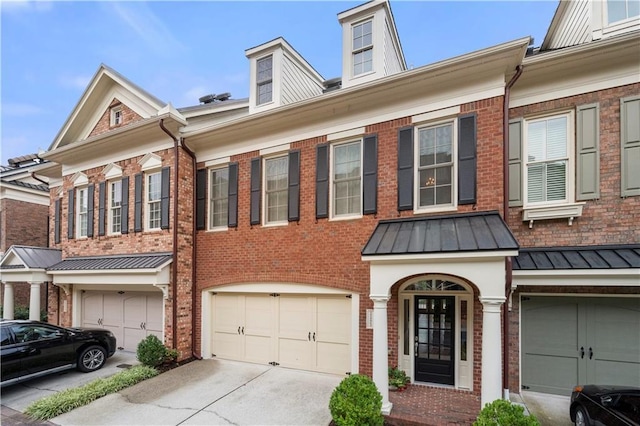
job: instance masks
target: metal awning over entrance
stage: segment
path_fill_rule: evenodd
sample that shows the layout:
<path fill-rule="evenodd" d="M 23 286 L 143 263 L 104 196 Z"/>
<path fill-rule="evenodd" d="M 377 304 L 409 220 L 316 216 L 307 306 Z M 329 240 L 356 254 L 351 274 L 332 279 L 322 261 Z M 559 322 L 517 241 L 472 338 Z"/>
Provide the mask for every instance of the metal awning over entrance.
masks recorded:
<path fill-rule="evenodd" d="M 103 271 L 126 270 L 156 269 L 161 268 L 171 262 L 172 258 L 172 253 L 150 253 L 134 255 L 90 256 L 92 257 L 78 257 L 68 258 L 48 268 L 46 270 L 50 272 L 63 271 L 81 271 L 98 270 Z"/>
<path fill-rule="evenodd" d="M 574 270 L 597 269 L 619 269 L 640 268 L 640 244 L 631 244 L 629 245 L 569 247 L 534 248 L 524 248 L 519 251 L 519 255 L 513 258 L 513 270 Z"/>
<path fill-rule="evenodd" d="M 367 243 L 362 251 L 363 256 L 426 254 L 450 253 L 455 252 L 517 250 L 519 245 L 498 212 L 486 212 L 380 221 Z"/>

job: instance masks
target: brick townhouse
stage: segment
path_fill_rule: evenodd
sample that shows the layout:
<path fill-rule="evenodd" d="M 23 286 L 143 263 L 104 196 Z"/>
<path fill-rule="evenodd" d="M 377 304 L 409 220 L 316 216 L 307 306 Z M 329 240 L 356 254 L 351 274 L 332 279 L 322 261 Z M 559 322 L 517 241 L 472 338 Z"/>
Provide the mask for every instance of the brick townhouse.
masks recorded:
<path fill-rule="evenodd" d="M 92 325 L 113 329 L 123 350 L 134 350 L 139 340 L 152 332 L 180 351 L 180 357 L 223 358 L 335 374 L 363 373 L 372 376 L 383 396 L 383 412 L 390 413 L 387 367 L 399 365 L 416 384 L 431 385 L 477 397 L 483 404 L 524 389 L 566 394 L 575 383 L 603 381 L 620 384 L 640 383 L 640 231 L 636 222 L 640 204 L 640 18 L 631 6 L 621 13 L 615 2 L 561 1 L 541 47 L 533 47 L 528 37 L 408 70 L 388 1 L 373 1 L 337 14 L 342 30 L 342 76 L 327 81 L 282 37 L 245 50 L 250 72 L 250 98 L 235 100 L 228 94 L 203 96 L 198 105 L 177 109 L 143 90 L 109 67 L 102 64 L 44 157 L 51 163 L 42 173 L 50 178 L 50 241 L 62 254 L 62 261 L 49 267 L 49 320 L 67 325 Z"/>

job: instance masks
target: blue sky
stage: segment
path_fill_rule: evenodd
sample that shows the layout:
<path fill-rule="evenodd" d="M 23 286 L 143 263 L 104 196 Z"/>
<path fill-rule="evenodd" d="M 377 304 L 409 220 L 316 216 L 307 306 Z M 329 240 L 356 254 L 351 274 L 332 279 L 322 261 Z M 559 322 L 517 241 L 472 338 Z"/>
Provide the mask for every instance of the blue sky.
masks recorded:
<path fill-rule="evenodd" d="M 249 64 L 243 51 L 282 35 L 326 79 L 341 76 L 341 30 L 336 14 L 362 3 L 330 1 L 227 2 L 219 1 L 172 2 L 168 1 L 144 2 L 44 2 L 0 0 L 1 42 L 1 163 L 6 165 L 7 159 L 48 149 L 101 63 L 106 64 L 160 99 L 177 107 L 197 105 L 199 97 L 211 93 L 231 92 L 234 99 L 249 97 Z M 392 9 L 408 66 L 417 67 L 526 36 L 534 36 L 536 47 L 541 44 L 557 5 L 557 1 L 413 1 L 391 0 Z"/>

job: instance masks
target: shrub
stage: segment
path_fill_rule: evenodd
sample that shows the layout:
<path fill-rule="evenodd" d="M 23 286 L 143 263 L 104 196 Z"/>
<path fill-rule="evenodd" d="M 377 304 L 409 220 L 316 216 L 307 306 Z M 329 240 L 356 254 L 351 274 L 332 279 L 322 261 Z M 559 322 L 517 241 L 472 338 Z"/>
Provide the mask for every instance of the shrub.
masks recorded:
<path fill-rule="evenodd" d="M 58 416 L 79 407 L 86 405 L 103 396 L 114 393 L 157 375 L 158 371 L 153 368 L 145 366 L 136 366 L 118 373 L 110 377 L 97 379 L 81 387 L 69 389 L 65 390 L 41 399 L 32 403 L 26 408 L 25 413 L 34 419 L 45 420 Z"/>
<path fill-rule="evenodd" d="M 21 305 L 16 305 L 14 308 L 14 319 L 19 320 L 29 320 L 29 307 Z M 40 315 L 40 321 L 47 322 L 48 316 L 46 310 L 41 310 Z M 3 307 L 0 307 L 0 317 L 4 318 L 3 317 Z"/>
<path fill-rule="evenodd" d="M 147 366 L 155 367 L 163 363 L 167 352 L 167 348 L 163 344 L 155 335 L 149 335 L 138 344 L 136 356 L 138 361 Z"/>
<path fill-rule="evenodd" d="M 488 404 L 481 410 L 474 426 L 500 426 L 504 425 L 515 426 L 540 426 L 538 420 L 532 415 L 524 415 L 524 407 L 505 400 L 500 399 Z"/>
<path fill-rule="evenodd" d="M 407 384 L 410 383 L 410 378 L 405 372 L 405 371 L 400 369 L 396 367 L 388 367 L 388 375 L 389 385 L 395 387 L 399 389 L 406 387 Z"/>
<path fill-rule="evenodd" d="M 383 425 L 384 419 L 381 413 L 382 403 L 382 397 L 372 380 L 368 377 L 362 375 L 354 374 L 345 378 L 334 390 L 330 398 L 329 407 L 333 420 L 337 426 Z"/>

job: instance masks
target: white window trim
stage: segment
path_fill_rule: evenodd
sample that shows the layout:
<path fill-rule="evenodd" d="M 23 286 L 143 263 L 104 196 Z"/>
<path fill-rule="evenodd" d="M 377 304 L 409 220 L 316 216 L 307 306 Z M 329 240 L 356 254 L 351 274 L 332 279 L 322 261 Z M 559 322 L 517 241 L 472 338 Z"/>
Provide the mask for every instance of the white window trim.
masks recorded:
<path fill-rule="evenodd" d="M 529 221 L 529 228 L 532 228 L 535 220 L 545 220 L 563 218 L 567 218 L 569 226 L 571 226 L 575 217 L 581 217 L 585 202 L 575 202 L 575 191 L 576 183 L 575 168 L 576 164 L 575 153 L 575 110 L 569 110 L 567 111 L 559 111 L 549 114 L 534 116 L 523 119 L 522 169 L 523 185 L 522 191 L 523 197 L 523 221 Z M 528 124 L 535 121 L 544 120 L 562 116 L 567 116 L 567 153 L 568 159 L 565 177 L 566 181 L 566 200 L 550 201 L 531 203 L 528 202 L 528 163 L 527 159 L 528 145 Z"/>
<path fill-rule="evenodd" d="M 121 218 L 123 210 L 122 201 L 122 191 L 126 190 L 122 186 L 122 179 L 115 179 L 106 182 L 108 196 L 107 197 L 107 235 L 121 235 L 122 231 L 116 232 L 112 232 L 114 221 L 113 223 L 112 210 L 112 184 L 120 182 L 121 188 L 120 211 Z"/>
<path fill-rule="evenodd" d="M 76 223 L 76 239 L 83 239 L 88 238 L 88 202 L 88 186 L 83 186 L 81 187 L 75 187 L 75 204 L 76 213 L 75 211 Z M 87 227 L 85 235 L 82 235 L 81 220 L 81 212 L 80 210 L 81 206 L 80 199 L 81 201 L 80 193 L 84 191 L 85 197 L 87 210 L 85 213 L 87 216 Z"/>
<path fill-rule="evenodd" d="M 263 56 L 256 59 L 255 66 L 255 83 L 256 97 L 255 99 L 256 107 L 263 107 L 274 103 L 274 99 L 275 95 L 274 73 L 275 59 L 273 53 L 268 54 Z M 270 78 L 271 88 L 271 100 L 266 102 L 260 103 L 260 99 L 259 88 L 262 83 L 268 83 L 269 81 L 259 81 L 258 76 L 259 62 L 270 57 L 271 59 L 271 80 Z"/>
<path fill-rule="evenodd" d="M 227 225 L 221 226 L 211 226 L 212 211 L 211 206 L 212 188 L 212 173 L 219 170 L 229 169 L 229 164 L 220 164 L 213 167 L 207 169 L 207 183 L 208 181 L 207 190 L 207 231 L 216 232 L 224 231 L 228 230 L 228 218 L 227 221 Z M 227 203 L 228 201 L 228 193 L 227 195 Z"/>
<path fill-rule="evenodd" d="M 425 123 L 415 127 L 414 132 L 414 194 L 414 214 L 457 211 L 458 193 L 458 119 L 456 117 Z M 420 206 L 419 158 L 420 154 L 420 149 L 419 133 L 421 129 L 439 126 L 445 124 L 451 124 L 452 128 L 452 203 L 446 205 Z"/>
<path fill-rule="evenodd" d="M 143 202 L 144 206 L 143 223 L 143 231 L 157 231 L 161 230 L 161 218 L 158 227 L 150 227 L 150 204 L 148 194 L 149 196 L 149 176 L 157 174 L 159 175 L 160 185 L 160 197 L 157 202 L 160 204 L 160 215 L 162 215 L 162 209 L 161 205 L 162 201 L 162 174 L 160 169 L 154 170 L 148 170 L 143 173 Z"/>
<path fill-rule="evenodd" d="M 375 73 L 375 60 L 374 56 L 375 42 L 375 26 L 374 15 L 372 15 L 351 24 L 350 31 L 350 47 L 349 51 L 350 59 L 350 74 L 352 79 L 355 79 L 370 75 Z M 354 31 L 355 27 L 366 23 L 371 21 L 372 30 L 371 37 L 372 35 L 372 40 L 371 44 L 366 47 L 357 49 L 353 49 Z M 371 50 L 372 54 L 372 67 L 371 71 L 369 71 L 357 74 L 354 73 L 354 55 L 360 52 L 363 52 L 367 50 Z"/>
<path fill-rule="evenodd" d="M 364 147 L 363 138 L 344 140 L 330 144 L 329 169 L 329 220 L 335 221 L 359 219 L 363 217 L 363 173 L 364 151 Z M 334 210 L 334 165 L 335 155 L 334 151 L 336 147 L 358 142 L 360 145 L 360 212 L 356 213 L 340 215 L 335 215 Z"/>
<path fill-rule="evenodd" d="M 122 123 L 123 125 L 122 105 L 117 105 L 119 106 L 115 106 L 110 109 L 110 126 L 112 127 L 121 125 Z M 117 116 L 118 112 L 119 114 L 119 122 L 116 122 Z"/>
<path fill-rule="evenodd" d="M 261 192 L 262 201 L 261 206 L 262 210 L 261 214 L 263 227 L 287 226 L 289 224 L 288 217 L 288 212 L 287 217 L 285 220 L 279 221 L 268 222 L 267 217 L 268 206 L 267 205 L 267 181 L 266 170 L 267 172 L 266 164 L 268 160 L 283 158 L 287 158 L 287 181 L 288 179 L 288 156 L 286 153 L 282 153 L 279 155 L 273 155 L 266 157 L 262 157 L 262 177 L 261 175 L 262 183 L 262 187 Z M 287 186 L 287 200 L 288 198 L 288 184 Z"/>

